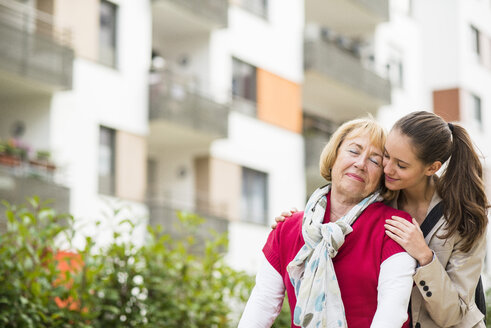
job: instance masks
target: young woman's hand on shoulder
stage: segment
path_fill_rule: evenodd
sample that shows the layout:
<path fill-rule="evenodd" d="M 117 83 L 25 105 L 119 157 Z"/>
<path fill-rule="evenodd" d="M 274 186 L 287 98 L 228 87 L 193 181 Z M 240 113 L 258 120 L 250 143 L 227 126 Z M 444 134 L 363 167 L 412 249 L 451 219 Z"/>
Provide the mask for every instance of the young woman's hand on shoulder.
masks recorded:
<path fill-rule="evenodd" d="M 413 217 L 412 223 L 403 218 L 396 216 L 392 216 L 391 219 L 387 219 L 385 226 L 387 235 L 401 246 L 410 255 L 417 260 L 420 266 L 423 266 L 430 263 L 433 258 L 433 253 L 426 243 L 422 232 L 417 222 Z"/>
<path fill-rule="evenodd" d="M 295 213 L 299 210 L 294 207 L 288 211 L 285 211 L 280 214 L 280 215 L 275 217 L 275 221 L 271 226 L 272 229 L 274 230 L 277 226 L 278 223 L 281 222 L 285 221 L 287 217 L 290 217 Z"/>

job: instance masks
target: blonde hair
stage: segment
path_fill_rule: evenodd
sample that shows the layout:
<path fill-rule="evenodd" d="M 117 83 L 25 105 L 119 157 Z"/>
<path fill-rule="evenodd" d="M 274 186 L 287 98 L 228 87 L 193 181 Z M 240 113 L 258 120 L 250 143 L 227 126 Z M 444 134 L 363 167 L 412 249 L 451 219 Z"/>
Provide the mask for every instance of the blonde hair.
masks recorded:
<path fill-rule="evenodd" d="M 337 157 L 339 148 L 349 134 L 350 139 L 364 135 L 368 136 L 371 144 L 383 151 L 386 140 L 387 134 L 383 127 L 371 117 L 367 117 L 365 118 L 360 118 L 348 121 L 343 124 L 336 130 L 323 150 L 321 154 L 319 163 L 321 176 L 328 181 L 331 181 L 331 170 Z M 385 187 L 383 177 L 380 182 L 380 187 L 382 190 L 382 194 L 386 200 L 390 200 L 395 197 L 395 193 L 388 191 Z"/>

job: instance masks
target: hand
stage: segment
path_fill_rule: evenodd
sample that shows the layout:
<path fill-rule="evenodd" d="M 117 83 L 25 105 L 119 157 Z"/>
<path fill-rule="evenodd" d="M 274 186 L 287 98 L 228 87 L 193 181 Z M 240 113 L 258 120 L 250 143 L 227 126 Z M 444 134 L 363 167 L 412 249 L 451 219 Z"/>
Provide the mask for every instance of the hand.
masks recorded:
<path fill-rule="evenodd" d="M 289 210 L 291 211 L 283 212 L 280 215 L 275 217 L 275 221 L 271 226 L 271 228 L 274 230 L 277 226 L 278 223 L 281 222 L 285 221 L 286 218 L 291 216 L 299 210 L 294 207 L 293 208 Z"/>
<path fill-rule="evenodd" d="M 433 258 L 433 253 L 426 243 L 423 234 L 417 221 L 413 218 L 412 223 L 398 216 L 392 216 L 392 219 L 387 219 L 385 225 L 387 235 L 405 249 L 407 253 L 417 260 L 420 266 L 423 266 L 431 262 Z"/>

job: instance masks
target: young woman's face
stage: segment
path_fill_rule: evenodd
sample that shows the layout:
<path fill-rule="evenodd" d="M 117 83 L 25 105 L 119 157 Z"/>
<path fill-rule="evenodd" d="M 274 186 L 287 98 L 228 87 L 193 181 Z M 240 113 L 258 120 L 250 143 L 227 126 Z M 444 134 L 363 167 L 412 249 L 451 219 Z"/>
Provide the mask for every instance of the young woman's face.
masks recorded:
<path fill-rule="evenodd" d="M 403 134 L 397 129 L 393 129 L 389 134 L 385 146 L 384 157 L 383 162 L 385 178 L 385 184 L 388 189 L 393 190 L 398 190 L 410 188 L 417 185 L 425 180 L 427 176 L 426 173 L 427 167 L 417 156 L 414 148 L 409 137 Z"/>

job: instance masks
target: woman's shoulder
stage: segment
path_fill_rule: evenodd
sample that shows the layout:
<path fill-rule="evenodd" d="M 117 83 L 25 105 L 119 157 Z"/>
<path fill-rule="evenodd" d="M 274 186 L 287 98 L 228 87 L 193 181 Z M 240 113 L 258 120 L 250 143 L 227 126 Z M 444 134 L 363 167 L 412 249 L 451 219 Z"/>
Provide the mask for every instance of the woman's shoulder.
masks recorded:
<path fill-rule="evenodd" d="M 407 220 L 411 220 L 411 216 L 406 212 L 401 210 L 396 209 L 382 202 L 378 202 L 371 204 L 372 211 L 374 211 L 379 214 L 381 214 L 388 217 L 387 218 L 391 216 L 398 216 L 406 219 Z"/>
<path fill-rule="evenodd" d="M 277 228 L 284 229 L 291 229 L 301 227 L 302 222 L 304 213 L 303 211 L 301 211 L 294 213 L 291 217 L 287 217 L 284 222 L 279 222 Z"/>

